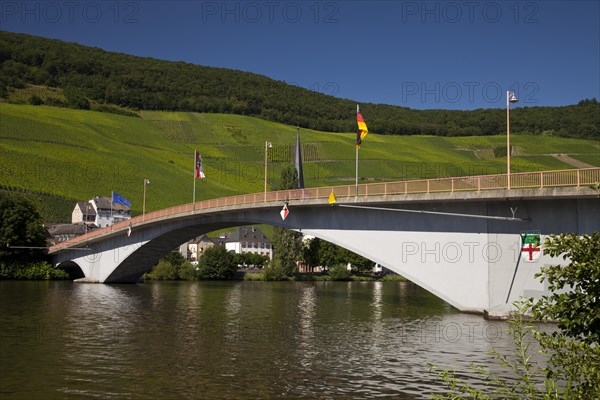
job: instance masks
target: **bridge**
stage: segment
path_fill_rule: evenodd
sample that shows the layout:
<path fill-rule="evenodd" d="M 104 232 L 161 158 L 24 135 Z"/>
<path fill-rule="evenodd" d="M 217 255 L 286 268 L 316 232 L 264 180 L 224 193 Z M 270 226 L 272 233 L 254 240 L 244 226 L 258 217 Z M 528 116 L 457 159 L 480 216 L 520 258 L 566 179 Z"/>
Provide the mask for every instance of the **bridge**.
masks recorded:
<path fill-rule="evenodd" d="M 600 168 L 510 174 L 510 185 L 505 174 L 365 184 L 289 190 L 250 194 L 207 200 L 156 211 L 98 230 L 51 247 L 49 252 L 56 267 L 80 269 L 84 277 L 78 281 L 104 283 L 134 283 L 168 252 L 195 236 L 223 228 L 255 224 L 268 224 L 300 231 L 345 247 L 404 276 L 462 311 L 505 315 L 510 309 L 510 303 L 522 296 L 540 296 L 547 289 L 533 277 L 544 264 L 560 262 L 543 255 L 537 244 L 523 245 L 523 235 L 534 235 L 542 240 L 550 233 L 589 233 L 600 229 L 599 193 L 588 186 L 600 181 Z M 289 216 L 283 221 L 279 213 L 284 203 L 289 205 Z M 327 200 L 333 192 L 338 202 L 331 206 Z"/>

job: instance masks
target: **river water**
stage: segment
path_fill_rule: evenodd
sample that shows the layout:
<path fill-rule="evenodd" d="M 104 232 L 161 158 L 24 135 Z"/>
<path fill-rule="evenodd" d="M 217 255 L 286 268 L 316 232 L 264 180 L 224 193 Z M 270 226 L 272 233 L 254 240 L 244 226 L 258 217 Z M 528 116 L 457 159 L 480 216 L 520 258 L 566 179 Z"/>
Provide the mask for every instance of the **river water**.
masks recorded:
<path fill-rule="evenodd" d="M 464 314 L 413 284 L 401 282 L 161 282 L 133 285 L 74 284 L 70 282 L 4 282 L 0 283 L 0 399 L 157 399 L 376 398 L 417 399 L 428 398 L 441 388 L 430 368 L 430 364 L 466 372 L 470 363 L 491 365 L 493 359 L 487 353 L 492 346 L 501 350 L 512 347 L 504 322 L 485 321 L 481 316 Z"/>

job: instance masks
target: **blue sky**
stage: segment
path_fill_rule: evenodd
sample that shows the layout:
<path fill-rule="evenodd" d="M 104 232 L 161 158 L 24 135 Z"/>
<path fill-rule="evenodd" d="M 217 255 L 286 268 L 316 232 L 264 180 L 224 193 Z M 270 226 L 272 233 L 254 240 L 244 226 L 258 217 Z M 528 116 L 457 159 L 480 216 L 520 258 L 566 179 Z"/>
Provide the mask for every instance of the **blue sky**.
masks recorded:
<path fill-rule="evenodd" d="M 574 104 L 583 98 L 600 97 L 600 1 L 391 1 L 317 1 L 313 0 L 277 1 L 22 1 L 2 0 L 0 4 L 0 25 L 3 30 L 39 35 L 136 55 L 249 71 L 317 91 L 363 102 L 392 104 L 419 109 L 465 109 L 505 107 L 505 90 L 515 89 L 520 100 L 517 106 L 552 106 Z"/>

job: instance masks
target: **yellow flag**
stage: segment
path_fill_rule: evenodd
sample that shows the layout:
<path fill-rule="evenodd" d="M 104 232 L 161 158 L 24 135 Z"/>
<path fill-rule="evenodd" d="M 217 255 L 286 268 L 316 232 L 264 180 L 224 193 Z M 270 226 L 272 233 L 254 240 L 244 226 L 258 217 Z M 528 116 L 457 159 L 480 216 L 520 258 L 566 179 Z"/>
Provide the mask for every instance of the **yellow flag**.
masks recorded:
<path fill-rule="evenodd" d="M 333 192 L 334 191 L 332 191 L 329 196 L 328 203 L 331 204 L 335 204 L 337 201 Z"/>

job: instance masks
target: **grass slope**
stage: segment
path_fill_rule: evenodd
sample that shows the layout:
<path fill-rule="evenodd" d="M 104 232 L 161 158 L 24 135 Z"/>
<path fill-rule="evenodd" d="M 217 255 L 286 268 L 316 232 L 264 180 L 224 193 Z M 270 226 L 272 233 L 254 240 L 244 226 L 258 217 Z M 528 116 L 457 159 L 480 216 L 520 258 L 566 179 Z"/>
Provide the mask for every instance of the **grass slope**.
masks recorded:
<path fill-rule="evenodd" d="M 269 152 L 269 183 L 276 183 L 282 167 L 293 159 L 296 128 L 256 118 L 227 114 L 210 114 L 142 111 L 139 118 L 99 112 L 40 106 L 0 104 L 0 189 L 26 192 L 38 203 L 43 205 L 44 217 L 50 221 L 68 221 L 74 202 L 98 195 L 108 196 L 114 190 L 132 202 L 134 213 L 142 209 L 143 179 L 148 178 L 151 182 L 147 189 L 147 210 L 153 210 L 192 201 L 194 148 L 202 152 L 207 179 L 197 181 L 197 200 L 262 191 L 264 175 L 264 148 L 266 140 L 274 143 Z M 505 136 L 466 137 L 400 136 L 386 136 L 369 133 L 360 151 L 359 175 L 363 182 L 451 176 L 505 172 L 505 157 L 500 153 L 505 145 Z M 320 186 L 352 183 L 354 178 L 354 133 L 336 133 L 302 130 L 305 186 Z M 520 155 L 512 156 L 512 172 L 573 168 L 551 156 L 559 152 L 600 167 L 600 145 L 598 141 L 550 137 L 522 136 L 513 134 L 510 141 Z"/>

